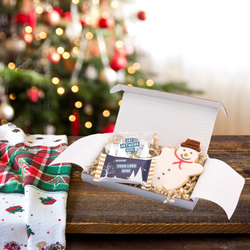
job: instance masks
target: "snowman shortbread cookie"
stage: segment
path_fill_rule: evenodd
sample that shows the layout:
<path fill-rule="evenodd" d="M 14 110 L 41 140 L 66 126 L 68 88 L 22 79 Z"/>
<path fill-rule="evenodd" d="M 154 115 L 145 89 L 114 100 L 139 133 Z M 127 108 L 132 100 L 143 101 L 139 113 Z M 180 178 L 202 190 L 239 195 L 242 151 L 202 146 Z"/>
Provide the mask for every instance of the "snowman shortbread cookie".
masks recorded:
<path fill-rule="evenodd" d="M 160 188 L 164 187 L 168 190 L 177 189 L 183 186 L 188 180 L 189 176 L 193 176 L 200 175 L 204 169 L 202 165 L 195 163 L 198 157 L 201 153 L 201 146 L 200 142 L 192 139 L 188 139 L 184 142 L 183 142 L 178 150 L 174 150 L 170 148 L 163 148 L 161 155 L 156 157 L 156 164 L 153 177 L 152 186 Z"/>

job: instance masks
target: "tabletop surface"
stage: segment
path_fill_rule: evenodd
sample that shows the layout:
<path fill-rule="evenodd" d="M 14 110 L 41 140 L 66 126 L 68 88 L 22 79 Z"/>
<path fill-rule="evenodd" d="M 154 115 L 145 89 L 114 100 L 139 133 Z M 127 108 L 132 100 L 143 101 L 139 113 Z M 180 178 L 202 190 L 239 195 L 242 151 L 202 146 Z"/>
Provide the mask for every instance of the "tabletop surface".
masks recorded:
<path fill-rule="evenodd" d="M 82 167 L 76 165 L 72 165 L 71 177 L 67 207 L 67 216 L 66 233 L 71 234 L 170 234 L 243 234 L 250 233 L 250 136 L 212 136 L 208 153 L 209 157 L 221 160 L 228 164 L 244 177 L 246 181 L 236 210 L 229 221 L 223 209 L 214 203 L 200 199 L 195 207 L 193 211 L 188 210 L 148 199 L 134 195 L 95 185 L 82 181 L 81 176 Z M 68 137 L 69 145 L 82 137 Z"/>

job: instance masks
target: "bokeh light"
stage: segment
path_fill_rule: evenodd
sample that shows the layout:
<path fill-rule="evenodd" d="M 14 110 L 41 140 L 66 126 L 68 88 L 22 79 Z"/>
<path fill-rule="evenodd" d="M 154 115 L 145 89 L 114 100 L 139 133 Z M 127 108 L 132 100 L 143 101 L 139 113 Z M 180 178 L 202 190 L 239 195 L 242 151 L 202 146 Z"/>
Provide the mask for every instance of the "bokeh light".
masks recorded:
<path fill-rule="evenodd" d="M 56 85 L 60 82 L 59 78 L 57 77 L 53 77 L 52 79 L 52 83 Z"/>
<path fill-rule="evenodd" d="M 75 115 L 70 115 L 69 117 L 69 121 L 72 122 L 74 122 L 76 119 Z"/>
<path fill-rule="evenodd" d="M 148 79 L 146 82 L 146 84 L 148 87 L 152 87 L 154 85 L 154 81 L 152 79 Z"/>
<path fill-rule="evenodd" d="M 62 28 L 57 28 L 55 31 L 55 33 L 59 36 L 61 36 L 64 32 Z"/>
<path fill-rule="evenodd" d="M 87 32 L 85 36 L 88 40 L 91 40 L 93 37 L 93 33 L 91 32 Z"/>
<path fill-rule="evenodd" d="M 12 62 L 11 61 L 8 65 L 8 68 L 11 69 L 15 69 L 15 64 Z"/>
<path fill-rule="evenodd" d="M 37 6 L 39 7 L 36 7 L 36 13 L 38 14 L 42 14 L 43 12 L 43 8 L 41 6 Z"/>
<path fill-rule="evenodd" d="M 60 46 L 60 47 L 57 48 L 57 51 L 59 54 L 63 54 L 65 50 L 64 48 Z"/>
<path fill-rule="evenodd" d="M 25 32 L 30 33 L 32 33 L 33 30 L 31 26 L 26 26 L 25 28 Z"/>
<path fill-rule="evenodd" d="M 85 127 L 89 129 L 92 127 L 92 123 L 89 121 L 88 120 L 85 124 Z"/>
<path fill-rule="evenodd" d="M 59 95 L 63 95 L 65 93 L 65 89 L 63 87 L 59 87 L 58 89 L 57 87 L 57 92 Z"/>
<path fill-rule="evenodd" d="M 75 103 L 75 107 L 77 108 L 81 108 L 82 106 L 82 102 L 78 101 L 76 102 Z"/>
<path fill-rule="evenodd" d="M 79 91 L 79 87 L 77 85 L 73 85 L 71 88 L 71 90 L 73 93 L 77 93 Z"/>
<path fill-rule="evenodd" d="M 110 115 L 110 111 L 108 110 L 104 110 L 102 114 L 103 114 L 104 117 L 109 117 Z"/>
<path fill-rule="evenodd" d="M 69 59 L 70 57 L 70 53 L 68 52 L 64 52 L 62 56 L 63 56 L 64 59 Z"/>

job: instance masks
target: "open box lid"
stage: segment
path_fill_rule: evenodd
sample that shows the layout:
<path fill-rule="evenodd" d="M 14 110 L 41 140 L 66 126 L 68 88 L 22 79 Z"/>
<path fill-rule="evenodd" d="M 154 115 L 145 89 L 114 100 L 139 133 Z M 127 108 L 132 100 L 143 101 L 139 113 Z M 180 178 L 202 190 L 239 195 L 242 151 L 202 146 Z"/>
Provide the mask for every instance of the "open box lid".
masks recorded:
<path fill-rule="evenodd" d="M 164 146 L 170 145 L 172 147 L 179 146 L 182 141 L 188 138 L 196 139 L 202 143 L 202 150 L 203 154 L 207 154 L 208 149 L 212 134 L 217 113 L 220 107 L 226 116 L 227 112 L 222 103 L 214 101 L 169 93 L 118 84 L 113 87 L 110 92 L 114 93 L 122 90 L 125 91 L 123 95 L 122 102 L 117 119 L 114 132 L 127 132 L 129 128 L 129 132 L 151 132 L 158 133 L 158 141 L 159 145 Z"/>

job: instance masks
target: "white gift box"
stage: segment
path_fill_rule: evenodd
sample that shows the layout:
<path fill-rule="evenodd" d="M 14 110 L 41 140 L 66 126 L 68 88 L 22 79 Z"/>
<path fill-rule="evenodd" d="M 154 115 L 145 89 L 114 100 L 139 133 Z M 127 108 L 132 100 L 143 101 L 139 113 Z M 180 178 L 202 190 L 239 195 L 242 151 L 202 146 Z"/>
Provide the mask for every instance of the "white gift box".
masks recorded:
<path fill-rule="evenodd" d="M 116 122 L 114 133 L 125 132 L 148 132 L 157 133 L 159 146 L 165 146 L 178 147 L 182 141 L 191 138 L 199 140 L 202 144 L 202 154 L 206 155 L 208 150 L 216 117 L 220 108 L 226 116 L 227 113 L 223 105 L 219 102 L 192 97 L 123 85 L 118 84 L 111 89 L 111 94 L 120 91 L 124 91 L 122 102 Z M 237 206 L 239 198 L 245 182 L 245 179 L 229 166 L 225 162 L 215 159 L 208 158 L 204 167 L 204 171 L 200 177 L 190 198 L 190 200 L 176 199 L 174 203 L 166 203 L 188 209 L 193 210 L 199 198 L 206 199 L 216 203 L 224 209 L 229 219 L 230 219 Z M 104 181 L 97 182 L 93 180 L 93 176 L 87 175 L 88 169 L 86 166 L 90 166 L 102 150 L 105 143 L 112 134 L 95 134 L 79 139 L 71 145 L 58 157 L 50 164 L 56 164 L 64 162 L 77 164 L 83 168 L 82 176 L 82 180 L 97 185 L 103 186 L 125 192 L 162 202 L 166 201 L 166 196 L 119 183 Z"/>

